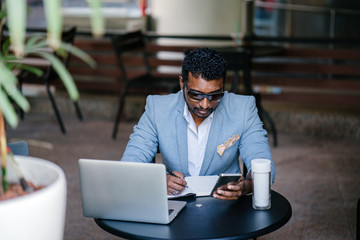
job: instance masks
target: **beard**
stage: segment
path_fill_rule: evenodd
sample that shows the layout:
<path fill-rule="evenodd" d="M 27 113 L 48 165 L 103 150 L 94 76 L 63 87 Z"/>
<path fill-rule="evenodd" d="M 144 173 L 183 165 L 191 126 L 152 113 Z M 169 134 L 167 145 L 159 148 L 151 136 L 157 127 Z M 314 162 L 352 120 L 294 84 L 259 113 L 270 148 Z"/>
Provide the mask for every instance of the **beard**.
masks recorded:
<path fill-rule="evenodd" d="M 203 119 L 207 118 L 213 112 L 217 106 L 217 104 L 215 107 L 204 109 L 200 107 L 191 107 L 191 106 L 188 101 L 184 92 L 184 98 L 189 110 L 193 114 L 197 117 Z"/>

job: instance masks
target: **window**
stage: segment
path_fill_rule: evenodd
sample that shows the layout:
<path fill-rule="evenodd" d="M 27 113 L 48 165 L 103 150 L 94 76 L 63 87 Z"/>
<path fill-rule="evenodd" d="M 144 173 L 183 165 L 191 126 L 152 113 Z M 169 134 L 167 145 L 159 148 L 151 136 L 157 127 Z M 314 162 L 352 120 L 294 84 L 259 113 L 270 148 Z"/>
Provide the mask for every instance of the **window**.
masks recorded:
<path fill-rule="evenodd" d="M 104 16 L 117 17 L 140 17 L 141 13 L 138 4 L 138 0 L 103 0 L 103 8 Z M 29 10 L 27 18 L 27 28 L 42 28 L 46 27 L 46 23 L 43 6 L 43 0 L 28 0 Z M 89 14 L 89 12 L 87 0 L 62 0 L 62 4 L 63 12 L 72 15 L 80 15 Z"/>

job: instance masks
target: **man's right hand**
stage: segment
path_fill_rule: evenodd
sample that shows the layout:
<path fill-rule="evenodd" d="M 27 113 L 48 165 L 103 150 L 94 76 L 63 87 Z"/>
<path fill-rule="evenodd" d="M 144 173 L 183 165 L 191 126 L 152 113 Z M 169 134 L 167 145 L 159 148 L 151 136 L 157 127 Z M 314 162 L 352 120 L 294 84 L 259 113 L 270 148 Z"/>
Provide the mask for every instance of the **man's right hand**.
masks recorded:
<path fill-rule="evenodd" d="M 177 195 L 181 193 L 184 189 L 186 187 L 187 183 L 184 178 L 184 175 L 181 173 L 177 171 L 175 171 L 172 173 L 176 176 L 170 175 L 172 174 L 167 174 L 167 191 L 168 195 Z"/>

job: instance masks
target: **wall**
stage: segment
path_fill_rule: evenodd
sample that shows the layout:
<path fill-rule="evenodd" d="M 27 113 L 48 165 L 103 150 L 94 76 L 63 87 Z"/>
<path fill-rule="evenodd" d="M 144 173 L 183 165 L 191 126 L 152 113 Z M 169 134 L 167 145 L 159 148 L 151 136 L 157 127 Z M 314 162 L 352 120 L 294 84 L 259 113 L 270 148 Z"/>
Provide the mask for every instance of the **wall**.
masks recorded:
<path fill-rule="evenodd" d="M 151 14 L 153 18 L 153 26 L 158 34 L 176 34 L 221 35 L 233 33 L 240 31 L 242 4 L 243 0 L 174 0 L 152 0 L 149 3 L 151 10 Z"/>

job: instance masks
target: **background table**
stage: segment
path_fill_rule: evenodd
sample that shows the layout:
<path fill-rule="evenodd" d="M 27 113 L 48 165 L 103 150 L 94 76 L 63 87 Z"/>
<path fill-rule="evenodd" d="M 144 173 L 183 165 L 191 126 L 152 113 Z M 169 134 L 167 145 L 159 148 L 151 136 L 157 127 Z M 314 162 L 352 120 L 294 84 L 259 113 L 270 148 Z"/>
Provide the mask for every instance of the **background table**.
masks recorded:
<path fill-rule="evenodd" d="M 235 201 L 220 200 L 212 197 L 184 198 L 188 203 L 184 209 L 179 214 L 170 224 L 166 225 L 143 223 L 97 219 L 94 220 L 101 228 L 113 234 L 124 238 L 135 239 L 246 239 L 258 237 L 276 230 L 288 222 L 292 214 L 292 209 L 290 203 L 283 196 L 272 190 L 272 207 L 268 210 L 254 210 L 252 207 L 252 196 L 243 197 Z"/>

